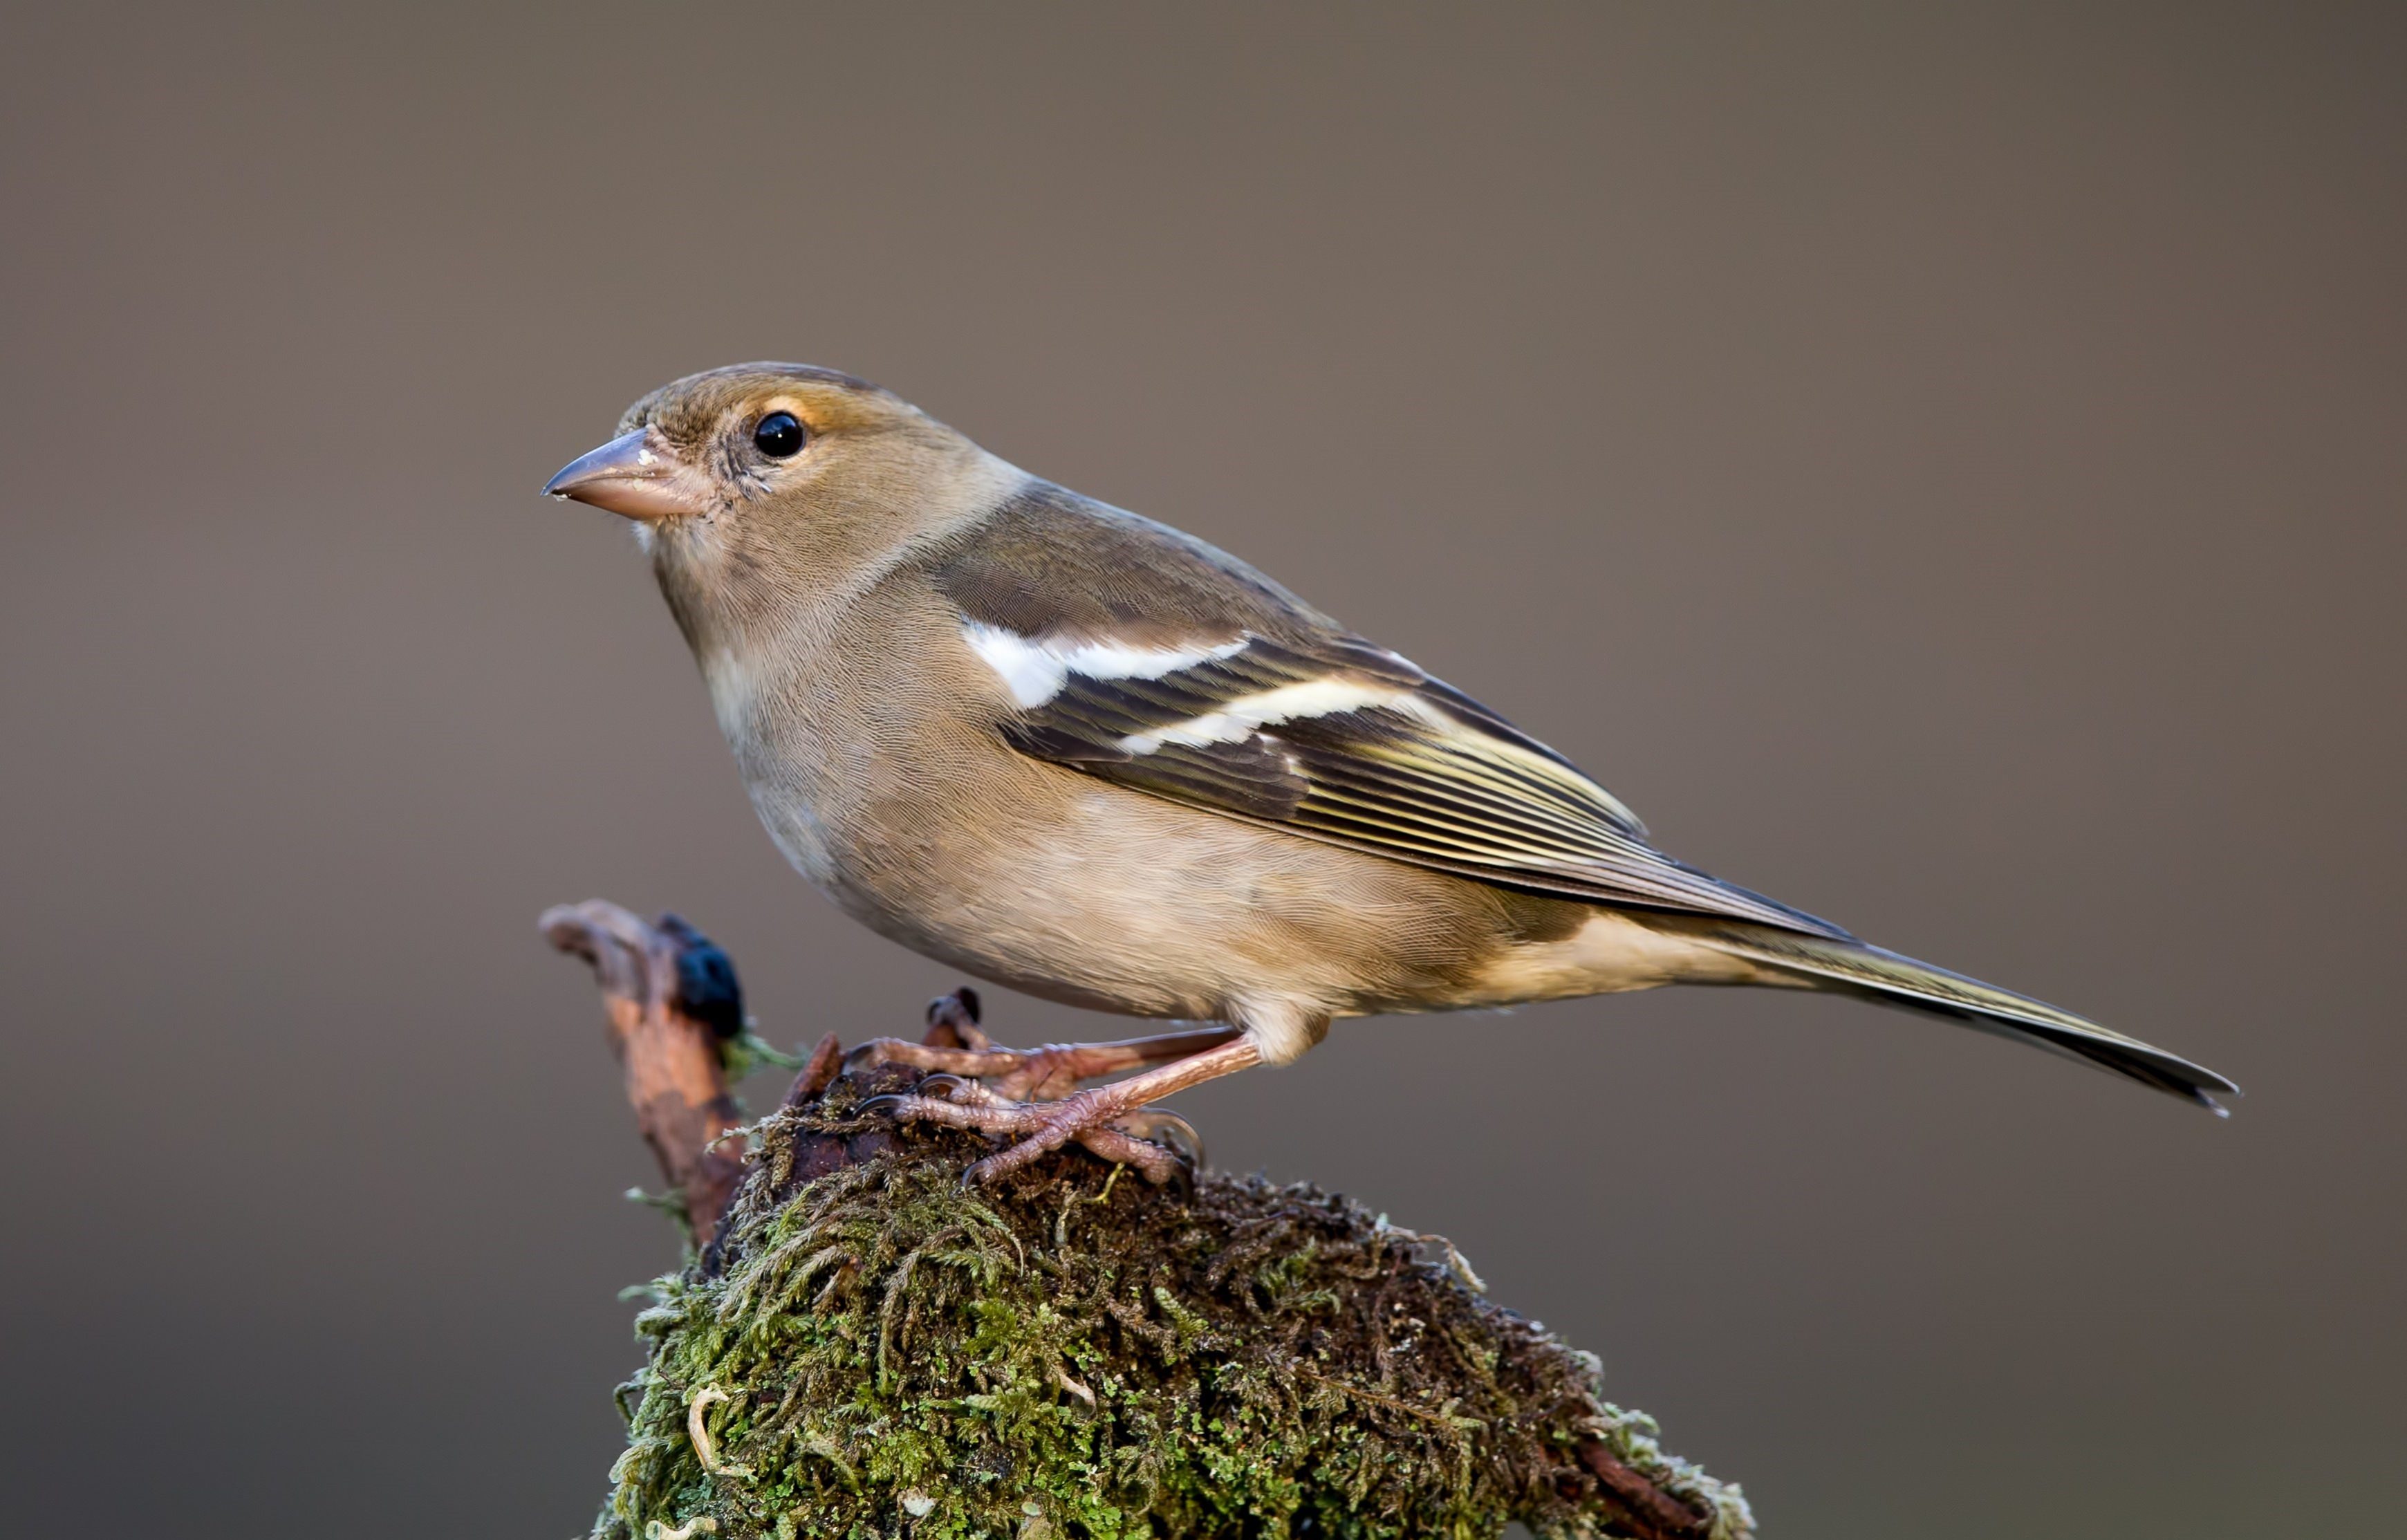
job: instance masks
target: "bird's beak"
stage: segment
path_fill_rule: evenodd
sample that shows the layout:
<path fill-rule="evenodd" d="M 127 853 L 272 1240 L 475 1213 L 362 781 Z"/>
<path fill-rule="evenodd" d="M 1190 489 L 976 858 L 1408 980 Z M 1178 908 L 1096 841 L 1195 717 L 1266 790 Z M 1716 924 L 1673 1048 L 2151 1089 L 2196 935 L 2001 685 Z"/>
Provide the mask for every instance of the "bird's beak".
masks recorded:
<path fill-rule="evenodd" d="M 670 451 L 666 444 L 649 426 L 620 436 L 569 463 L 543 487 L 544 494 L 579 501 L 635 520 L 648 521 L 703 513 L 706 506 L 703 478 Z"/>

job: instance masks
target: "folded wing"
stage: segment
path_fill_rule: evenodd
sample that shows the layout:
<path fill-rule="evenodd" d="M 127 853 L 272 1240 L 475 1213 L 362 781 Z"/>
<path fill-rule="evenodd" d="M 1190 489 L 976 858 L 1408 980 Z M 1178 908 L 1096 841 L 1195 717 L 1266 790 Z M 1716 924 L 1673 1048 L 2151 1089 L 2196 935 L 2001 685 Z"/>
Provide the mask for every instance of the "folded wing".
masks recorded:
<path fill-rule="evenodd" d="M 1631 811 L 1558 753 L 1403 658 L 1343 630 L 1246 566 L 1164 527 L 1043 487 L 937 566 L 938 584 L 961 606 L 965 641 L 1007 683 L 1019 708 L 997 725 L 1020 751 L 1191 806 L 1501 886 L 1622 905 L 1745 920 L 1804 934 L 1845 939 L 1838 927 L 1706 875 L 1654 849 Z"/>

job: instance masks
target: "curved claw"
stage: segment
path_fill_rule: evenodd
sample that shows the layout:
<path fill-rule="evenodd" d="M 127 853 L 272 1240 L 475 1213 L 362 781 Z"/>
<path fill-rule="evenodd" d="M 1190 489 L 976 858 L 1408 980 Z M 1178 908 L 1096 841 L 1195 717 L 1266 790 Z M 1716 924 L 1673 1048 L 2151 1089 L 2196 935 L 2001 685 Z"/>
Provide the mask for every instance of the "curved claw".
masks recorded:
<path fill-rule="evenodd" d="M 1171 1150 L 1190 1170 L 1201 1169 L 1206 1162 L 1202 1136 L 1188 1120 L 1175 1113 L 1148 1105 L 1114 1120 L 1110 1126 L 1121 1132 Z"/>
<path fill-rule="evenodd" d="M 917 1085 L 916 1093 L 922 1096 L 958 1102 L 967 1099 L 963 1094 L 970 1089 L 971 1082 L 962 1077 L 946 1072 L 939 1072 L 924 1077 Z"/>

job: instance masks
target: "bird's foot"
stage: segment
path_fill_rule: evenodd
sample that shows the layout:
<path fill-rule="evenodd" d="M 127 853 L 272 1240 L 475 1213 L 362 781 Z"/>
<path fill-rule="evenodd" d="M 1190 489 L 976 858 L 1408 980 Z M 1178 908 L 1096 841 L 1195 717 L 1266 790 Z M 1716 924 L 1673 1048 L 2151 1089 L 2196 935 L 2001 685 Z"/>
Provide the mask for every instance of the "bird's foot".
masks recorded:
<path fill-rule="evenodd" d="M 975 1183 L 1012 1169 L 1073 1141 L 1106 1160 L 1133 1166 L 1150 1182 L 1159 1185 L 1176 1179 L 1202 1163 L 1202 1142 L 1191 1126 L 1175 1114 L 1142 1105 L 1119 1112 L 1098 1108 L 1091 1091 L 1044 1102 L 1025 1102 L 1004 1097 L 976 1080 L 942 1072 L 925 1078 L 914 1092 L 875 1098 L 863 1107 L 884 1110 L 900 1121 L 933 1122 L 1020 1140 L 1011 1148 L 973 1165 L 963 1179 Z"/>
<path fill-rule="evenodd" d="M 1084 1081 L 1183 1059 L 1228 1042 L 1237 1034 L 1234 1029 L 1216 1026 L 1101 1044 L 1052 1044 L 1026 1049 L 998 1046 L 979 1028 L 977 997 L 963 988 L 931 1004 L 927 1034 L 919 1044 L 897 1038 L 876 1038 L 852 1050 L 844 1062 L 848 1071 L 895 1062 L 926 1071 L 978 1079 L 1004 1101 L 1054 1102 L 1071 1097 Z"/>
<path fill-rule="evenodd" d="M 1200 1164 L 1201 1142 L 1182 1118 L 1147 1105 L 1150 1100 L 1260 1062 L 1259 1052 L 1247 1038 L 1224 1031 L 1218 1045 L 1122 1080 L 1041 1103 L 1016 1099 L 951 1070 L 933 1076 L 913 1093 L 872 1099 L 900 1121 L 931 1121 L 1002 1136 L 1017 1136 L 1018 1143 L 968 1167 L 963 1181 L 971 1185 L 1004 1176 L 1075 1140 L 1105 1159 L 1132 1165 L 1156 1185 L 1175 1178 L 1182 1168 L 1178 1144 L 1192 1151 L 1191 1162 Z"/>

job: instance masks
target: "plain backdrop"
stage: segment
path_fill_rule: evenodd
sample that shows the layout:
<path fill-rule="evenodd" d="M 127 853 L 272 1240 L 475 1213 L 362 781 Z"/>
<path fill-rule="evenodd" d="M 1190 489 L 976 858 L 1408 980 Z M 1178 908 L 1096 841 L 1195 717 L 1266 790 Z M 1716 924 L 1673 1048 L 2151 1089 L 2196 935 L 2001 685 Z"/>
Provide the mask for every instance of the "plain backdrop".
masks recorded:
<path fill-rule="evenodd" d="M 0 57 L 0 1528 L 21 1534 L 563 1536 L 583 1530 L 620 1444 L 610 1388 L 638 1362 L 620 1289 L 674 1262 L 666 1226 L 620 1193 L 648 1179 L 584 974 L 534 934 L 543 905 L 594 895 L 683 911 L 732 948 L 772 1037 L 904 1030 L 955 977 L 848 924 L 785 868 L 749 815 L 691 666 L 622 526 L 534 493 L 642 391 L 687 370 L 763 356 L 835 365 L 884 382 L 1019 464 L 1218 541 L 1547 737 L 1638 806 L 1671 850 L 1900 948 L 2087 1011 L 2233 1075 L 2249 1091 L 2228 1123 L 2031 1051 L 1840 1001 L 1700 991 L 1341 1028 L 1307 1062 L 1185 1097 L 1218 1164 L 1318 1181 L 1462 1246 L 1499 1297 L 1602 1354 L 1613 1396 L 1659 1414 L 1671 1447 L 1746 1485 L 1771 1537 L 2396 1535 L 2407 1496 L 2401 1080 L 2402 602 L 2407 602 L 2407 14 L 2391 6 L 824 7 L 14 7 Z M 990 1024 L 1020 1042 L 1124 1029 L 990 991 Z"/>

